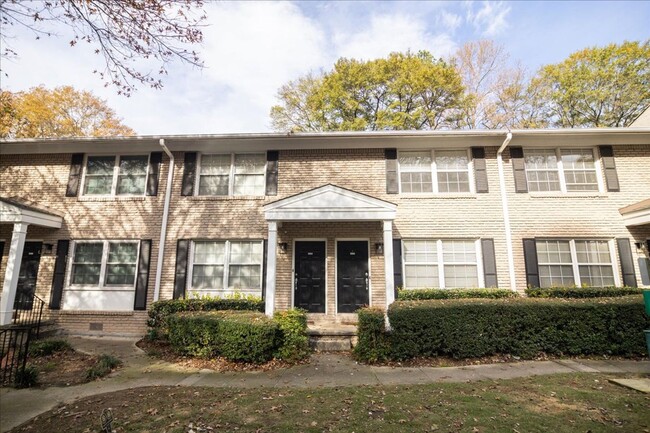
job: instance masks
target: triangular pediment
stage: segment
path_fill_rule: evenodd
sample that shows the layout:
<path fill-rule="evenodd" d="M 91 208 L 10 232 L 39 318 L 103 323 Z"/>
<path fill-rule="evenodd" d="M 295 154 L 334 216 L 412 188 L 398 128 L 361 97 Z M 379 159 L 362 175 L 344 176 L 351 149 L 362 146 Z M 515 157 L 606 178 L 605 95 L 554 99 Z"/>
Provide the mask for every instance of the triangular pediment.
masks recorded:
<path fill-rule="evenodd" d="M 329 184 L 321 187 L 303 192 L 299 194 L 282 199 L 264 206 L 266 220 L 309 220 L 313 221 L 320 220 L 337 220 L 344 221 L 367 220 L 394 220 L 397 206 L 395 204 L 364 194 Z"/>

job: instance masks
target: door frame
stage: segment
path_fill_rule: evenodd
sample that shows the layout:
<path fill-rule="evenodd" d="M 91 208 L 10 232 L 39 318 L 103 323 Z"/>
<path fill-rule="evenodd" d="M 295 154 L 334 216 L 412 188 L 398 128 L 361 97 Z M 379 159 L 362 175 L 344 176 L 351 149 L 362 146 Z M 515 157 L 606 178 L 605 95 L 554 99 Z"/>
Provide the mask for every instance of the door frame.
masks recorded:
<path fill-rule="evenodd" d="M 291 273 L 290 277 L 291 281 L 291 307 L 295 309 L 295 270 L 296 260 L 295 262 L 296 246 L 296 242 L 324 242 L 325 246 L 325 252 L 324 256 L 325 266 L 325 274 L 324 278 L 325 288 L 325 313 L 308 313 L 311 314 L 328 314 L 328 268 L 327 264 L 328 252 L 328 245 L 327 238 L 296 238 L 292 240 L 292 250 L 291 254 L 292 256 Z"/>
<path fill-rule="evenodd" d="M 339 315 L 338 308 L 338 242 L 355 241 L 366 241 L 368 248 L 368 279 L 369 283 L 368 294 L 368 306 L 372 308 L 372 276 L 371 261 L 370 238 L 335 238 L 334 259 L 334 266 L 335 274 L 334 272 L 335 290 L 335 315 Z M 342 314 L 356 314 L 354 313 L 339 313 Z"/>
<path fill-rule="evenodd" d="M 40 268 L 42 264 L 43 252 L 42 254 L 43 244 L 45 243 L 44 239 L 40 238 L 26 238 L 25 241 L 24 246 L 29 243 L 40 243 L 41 247 L 39 251 L 39 256 L 37 272 L 33 295 L 37 296 L 39 276 L 40 272 Z M 20 267 L 22 267 L 23 260 L 25 252 L 23 249 L 23 255 L 20 260 L 20 265 L 18 268 L 18 273 L 20 273 Z M 24 311 L 30 311 L 33 307 L 33 306 L 28 310 Z M 15 293 L 18 294 L 18 292 Z"/>

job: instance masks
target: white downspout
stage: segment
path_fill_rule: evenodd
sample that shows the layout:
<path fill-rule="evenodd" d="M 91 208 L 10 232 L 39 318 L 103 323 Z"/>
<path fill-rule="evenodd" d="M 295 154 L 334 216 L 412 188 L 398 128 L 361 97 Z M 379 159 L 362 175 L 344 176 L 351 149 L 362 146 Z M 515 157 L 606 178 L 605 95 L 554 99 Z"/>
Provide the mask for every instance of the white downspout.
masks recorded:
<path fill-rule="evenodd" d="M 497 160 L 501 194 L 502 200 L 502 205 L 504 220 L 504 224 L 506 240 L 510 284 L 511 290 L 515 291 L 517 290 L 516 286 L 512 238 L 508 205 L 508 200 L 503 167 L 502 153 L 511 141 L 512 137 L 512 133 L 509 131 L 503 143 L 497 152 Z"/>
<path fill-rule="evenodd" d="M 169 158 L 169 165 L 167 183 L 165 194 L 164 206 L 162 220 L 158 253 L 154 291 L 154 295 L 153 300 L 154 302 L 159 300 L 162 271 L 166 239 L 167 226 L 172 189 L 173 175 L 175 164 L 174 156 L 165 145 L 165 139 L 160 139 L 159 143 L 163 150 Z"/>

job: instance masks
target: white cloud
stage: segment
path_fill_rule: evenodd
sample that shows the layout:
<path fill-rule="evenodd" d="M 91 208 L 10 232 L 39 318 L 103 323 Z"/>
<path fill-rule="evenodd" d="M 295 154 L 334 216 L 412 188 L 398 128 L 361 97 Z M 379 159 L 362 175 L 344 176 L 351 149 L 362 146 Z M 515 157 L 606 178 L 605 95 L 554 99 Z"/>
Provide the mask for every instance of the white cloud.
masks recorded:
<path fill-rule="evenodd" d="M 449 31 L 453 33 L 460 27 L 463 21 L 462 17 L 457 14 L 448 12 L 443 10 L 440 13 L 437 18 L 438 23 L 442 25 Z"/>
<path fill-rule="evenodd" d="M 474 2 L 469 2 L 465 3 L 466 13 L 466 19 L 468 23 L 472 24 L 477 32 L 481 35 L 491 37 L 499 34 L 506 30 L 509 26 L 507 20 L 507 15 L 511 12 L 511 7 L 502 1 L 495 2 L 487 1 L 482 1 L 481 8 L 477 11 L 474 10 Z"/>

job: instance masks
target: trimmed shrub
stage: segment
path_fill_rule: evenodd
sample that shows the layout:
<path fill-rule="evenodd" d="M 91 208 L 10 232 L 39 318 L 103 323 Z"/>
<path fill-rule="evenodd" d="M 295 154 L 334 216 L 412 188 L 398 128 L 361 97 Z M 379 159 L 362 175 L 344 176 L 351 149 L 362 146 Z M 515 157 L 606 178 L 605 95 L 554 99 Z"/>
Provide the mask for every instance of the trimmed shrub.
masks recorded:
<path fill-rule="evenodd" d="M 52 339 L 50 340 L 42 340 L 36 341 L 30 345 L 29 350 L 29 355 L 35 357 L 48 356 L 56 352 L 64 351 L 69 350 L 73 350 L 71 346 L 66 340 L 60 339 Z"/>
<path fill-rule="evenodd" d="M 281 335 L 281 342 L 275 353 L 275 358 L 281 359 L 292 362 L 302 359 L 308 356 L 310 352 L 307 330 L 307 318 L 306 311 L 301 309 L 291 309 L 289 310 L 276 312 L 273 319 L 278 325 Z"/>
<path fill-rule="evenodd" d="M 385 317 L 384 310 L 379 308 L 363 308 L 357 311 L 358 315 L 358 340 L 357 344 L 354 348 L 354 355 L 359 361 L 366 362 L 374 362 L 383 361 L 388 358 L 390 348 L 385 326 Z"/>
<path fill-rule="evenodd" d="M 94 366 L 88 369 L 86 373 L 86 380 L 94 380 L 103 377 L 107 375 L 112 371 L 122 365 L 123 362 L 111 355 L 105 354 L 101 354 Z"/>
<path fill-rule="evenodd" d="M 534 299 L 520 298 L 492 300 L 488 299 L 408 301 L 397 301 L 390 306 L 388 313 L 392 329 L 390 337 L 391 355 L 395 360 L 421 356 L 432 356 L 443 355 L 459 358 L 481 357 L 500 353 L 530 358 L 542 353 L 557 355 L 639 355 L 645 352 L 643 329 L 650 327 L 650 318 L 645 316 L 640 296 L 629 296 L 622 298 L 574 299 Z"/>
<path fill-rule="evenodd" d="M 22 369 L 18 369 L 15 376 L 14 385 L 15 388 L 28 388 L 36 386 L 38 383 L 38 379 L 39 373 L 36 367 L 31 365 L 27 365 Z"/>
<path fill-rule="evenodd" d="M 517 293 L 509 289 L 487 288 L 462 288 L 458 289 L 403 289 L 398 291 L 398 300 L 420 300 L 443 299 L 459 299 L 482 298 L 488 298 L 493 299 L 518 297 Z"/>
<path fill-rule="evenodd" d="M 148 321 L 148 325 L 154 332 L 149 333 L 150 336 L 161 337 L 165 337 L 167 333 L 167 321 L 170 315 L 181 312 L 239 310 L 264 312 L 264 301 L 258 298 L 245 298 L 237 297 L 227 298 L 204 297 L 197 298 L 165 300 L 154 302 L 151 306 L 148 312 L 149 317 Z"/>
<path fill-rule="evenodd" d="M 234 311 L 214 311 L 210 312 L 184 312 L 174 314 L 168 317 L 167 324 L 169 332 L 169 340 L 173 348 L 180 353 L 194 356 L 209 357 L 220 355 L 229 360 L 260 363 L 270 360 L 278 343 L 279 328 L 277 323 L 258 312 Z"/>
<path fill-rule="evenodd" d="M 525 291 L 528 297 L 537 298 L 588 298 L 611 297 L 618 297 L 642 294 L 643 289 L 631 287 L 551 287 L 549 288 L 527 288 Z"/>

